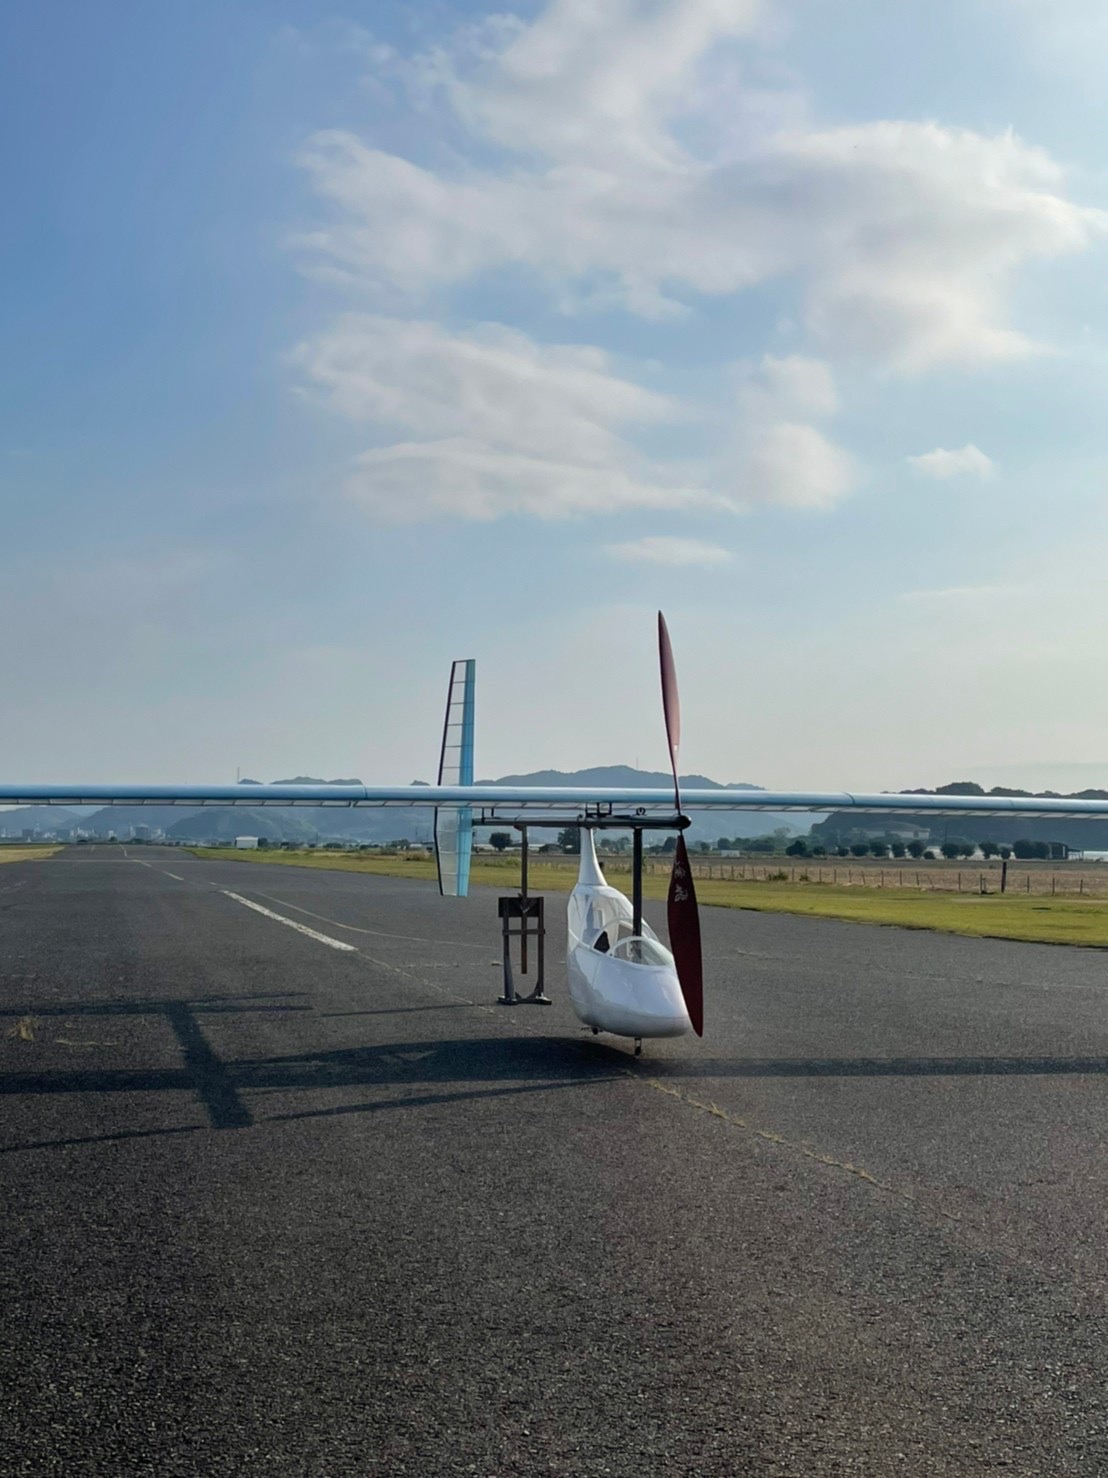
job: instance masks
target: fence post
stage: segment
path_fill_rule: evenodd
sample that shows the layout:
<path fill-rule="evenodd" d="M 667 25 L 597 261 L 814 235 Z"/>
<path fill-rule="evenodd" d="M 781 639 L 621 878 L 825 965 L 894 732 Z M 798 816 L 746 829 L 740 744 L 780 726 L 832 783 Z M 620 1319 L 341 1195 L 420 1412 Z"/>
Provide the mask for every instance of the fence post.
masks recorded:
<path fill-rule="evenodd" d="M 1000 891 L 1002 894 L 1006 892 L 1008 867 L 1008 863 L 1007 859 L 1003 859 L 1001 863 L 1001 872 Z"/>
<path fill-rule="evenodd" d="M 961 893 L 962 891 L 962 874 L 960 870 L 958 873 L 958 892 Z"/>

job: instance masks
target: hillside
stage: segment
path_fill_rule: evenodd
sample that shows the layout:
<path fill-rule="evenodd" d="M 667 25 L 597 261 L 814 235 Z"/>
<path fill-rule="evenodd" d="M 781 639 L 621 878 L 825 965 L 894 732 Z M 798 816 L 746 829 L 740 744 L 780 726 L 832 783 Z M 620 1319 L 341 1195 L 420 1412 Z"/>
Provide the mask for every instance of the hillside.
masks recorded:
<path fill-rule="evenodd" d="M 979 817 L 937 816 L 927 813 L 905 813 L 886 822 L 876 815 L 865 816 L 849 812 L 836 812 L 812 827 L 813 836 L 847 840 L 854 834 L 880 836 L 889 828 L 912 827 L 926 834 L 926 839 L 936 844 L 949 840 L 993 841 L 1008 845 L 1019 839 L 1065 843 L 1071 850 L 1108 851 L 1108 818 L 1034 819 Z M 1064 796 L 1054 791 L 1037 792 L 998 786 L 986 790 L 974 782 L 961 781 L 948 784 L 932 790 L 916 789 L 899 793 L 903 795 L 962 796 L 1012 798 L 1108 800 L 1108 790 L 1087 789 Z"/>
<path fill-rule="evenodd" d="M 19 837 L 24 829 L 35 829 L 54 832 L 60 835 L 67 834 L 73 827 L 84 823 L 85 818 L 79 815 L 77 811 L 62 807 L 50 807 L 38 805 L 0 811 L 0 835 Z"/>
<path fill-rule="evenodd" d="M 0 814 L 0 824 L 18 836 L 24 827 L 37 827 L 65 837 L 80 829 L 96 834 L 129 835 L 136 826 L 146 826 L 182 841 L 225 840 L 238 835 L 261 835 L 274 841 L 315 842 L 334 840 L 378 843 L 403 839 L 415 842 L 429 842 L 432 834 L 432 812 L 422 808 L 390 808 L 264 807 L 113 806 L 79 817 L 61 808 L 23 808 Z M 553 786 L 667 788 L 673 780 L 667 772 L 642 771 L 628 766 L 603 766 L 571 772 L 544 770 L 480 782 L 518 786 Z M 742 836 L 762 835 L 784 825 L 792 831 L 805 829 L 807 819 L 768 813 L 718 815 L 692 823 L 689 840 L 714 842 L 719 835 Z M 311 776 L 296 776 L 273 782 L 288 784 L 361 784 L 357 779 L 327 781 Z M 690 788 L 723 789 L 721 783 L 700 775 L 682 775 L 682 785 Z M 255 780 L 241 781 L 244 788 L 261 783 Z M 733 788 L 758 789 L 745 783 Z"/>

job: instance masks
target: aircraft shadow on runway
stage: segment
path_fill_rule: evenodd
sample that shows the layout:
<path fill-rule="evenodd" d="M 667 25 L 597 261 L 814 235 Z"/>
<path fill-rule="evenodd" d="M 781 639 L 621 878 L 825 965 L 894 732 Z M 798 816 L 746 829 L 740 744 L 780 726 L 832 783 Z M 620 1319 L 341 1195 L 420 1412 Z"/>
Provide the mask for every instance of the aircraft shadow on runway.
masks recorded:
<path fill-rule="evenodd" d="M 247 1129 L 255 1124 L 362 1114 L 581 1088 L 631 1074 L 664 1079 L 704 1080 L 747 1077 L 818 1078 L 1075 1075 L 1108 1073 L 1108 1056 L 1012 1056 L 808 1058 L 630 1057 L 625 1045 L 588 1037 L 504 1033 L 488 1036 L 378 1043 L 257 1058 L 221 1058 L 202 1031 L 204 1015 L 312 1013 L 298 992 L 253 995 L 31 1004 L 0 1011 L 0 1020 L 78 1017 L 161 1016 L 177 1041 L 181 1065 L 164 1068 L 83 1068 L 0 1073 L 0 1095 L 55 1095 L 101 1093 L 191 1093 L 204 1110 L 208 1124 L 118 1131 L 99 1135 L 0 1146 L 0 1152 L 214 1130 Z M 256 1110 L 271 1095 L 393 1088 L 432 1090 L 402 1093 L 386 1091 L 372 1099 L 265 1113 Z M 405 1008 L 390 1012 L 318 1013 L 322 1015 L 404 1015 Z"/>
<path fill-rule="evenodd" d="M 192 1093 L 207 1114 L 207 1124 L 0 1145 L 0 1153 L 197 1131 L 204 1127 L 220 1130 L 249 1128 L 257 1122 L 285 1122 L 300 1118 L 319 1118 L 574 1088 L 626 1071 L 626 1053 L 582 1054 L 583 1043 L 572 1038 L 499 1036 L 364 1045 L 261 1058 L 219 1057 L 203 1032 L 204 1015 L 312 1013 L 312 1006 L 295 1001 L 296 992 L 261 995 L 35 1004 L 0 1010 L 0 1019 L 36 1021 L 77 1017 L 162 1017 L 176 1039 L 181 1059 L 180 1066 L 149 1068 L 88 1067 L 0 1073 L 0 1096 L 105 1093 Z M 243 1094 L 255 1102 L 269 1094 L 425 1086 L 444 1090 L 257 1116 Z"/>

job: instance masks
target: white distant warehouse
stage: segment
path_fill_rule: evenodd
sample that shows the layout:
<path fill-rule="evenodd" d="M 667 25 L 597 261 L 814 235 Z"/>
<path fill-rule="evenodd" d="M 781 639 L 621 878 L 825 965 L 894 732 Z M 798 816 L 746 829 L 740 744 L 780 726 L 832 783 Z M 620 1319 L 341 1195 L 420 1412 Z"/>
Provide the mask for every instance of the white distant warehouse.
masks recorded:
<path fill-rule="evenodd" d="M 234 843 L 235 848 L 246 850 L 258 848 L 259 838 L 255 836 L 241 836 L 235 838 Z"/>

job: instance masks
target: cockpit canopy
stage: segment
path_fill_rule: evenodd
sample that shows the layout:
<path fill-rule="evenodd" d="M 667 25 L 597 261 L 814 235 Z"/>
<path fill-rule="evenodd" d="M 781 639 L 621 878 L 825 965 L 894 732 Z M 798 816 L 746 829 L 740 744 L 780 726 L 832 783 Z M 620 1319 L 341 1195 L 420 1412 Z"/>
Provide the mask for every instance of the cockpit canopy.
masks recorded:
<path fill-rule="evenodd" d="M 622 894 L 610 887 L 594 886 L 575 889 L 570 899 L 567 919 L 571 945 L 582 944 L 618 959 L 646 965 L 672 966 L 673 958 L 644 920 L 639 936 L 634 933 L 632 905 Z"/>

